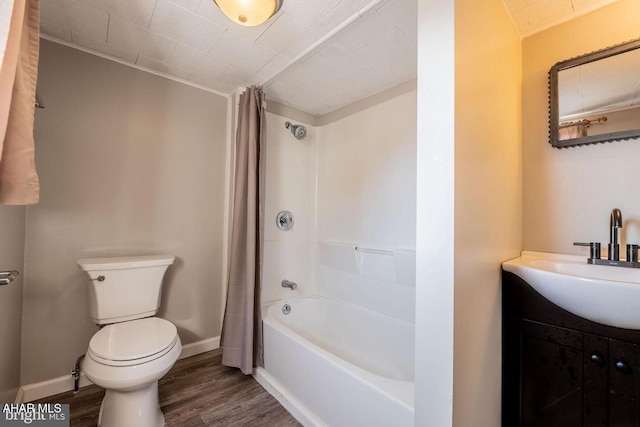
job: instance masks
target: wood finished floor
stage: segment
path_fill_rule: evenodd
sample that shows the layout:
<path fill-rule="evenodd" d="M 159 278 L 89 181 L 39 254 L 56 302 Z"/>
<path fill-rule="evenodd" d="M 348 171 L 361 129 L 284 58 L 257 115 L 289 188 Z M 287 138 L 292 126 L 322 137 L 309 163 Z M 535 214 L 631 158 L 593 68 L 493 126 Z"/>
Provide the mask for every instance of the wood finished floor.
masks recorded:
<path fill-rule="evenodd" d="M 245 376 L 237 369 L 221 366 L 221 349 L 211 351 L 177 361 L 173 368 L 159 381 L 159 398 L 167 427 L 237 426 L 268 427 L 301 426 L 279 403 L 250 376 Z M 83 388 L 75 395 L 70 391 L 37 401 L 37 403 L 70 403 L 70 427 L 96 427 L 100 406 L 104 393 L 102 388 L 92 385 Z"/>

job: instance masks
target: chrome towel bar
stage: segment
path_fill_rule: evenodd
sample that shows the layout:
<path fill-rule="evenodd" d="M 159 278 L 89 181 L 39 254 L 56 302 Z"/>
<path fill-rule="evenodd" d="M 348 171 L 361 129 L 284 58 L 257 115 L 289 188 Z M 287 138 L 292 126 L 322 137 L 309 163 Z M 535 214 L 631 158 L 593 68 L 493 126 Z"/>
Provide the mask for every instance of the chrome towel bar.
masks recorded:
<path fill-rule="evenodd" d="M 355 251 L 371 253 L 385 255 L 393 255 L 393 251 L 373 248 L 368 248 L 357 246 L 355 246 Z"/>
<path fill-rule="evenodd" d="M 11 271 L 0 271 L 0 285 L 7 285 L 11 283 L 19 274 L 19 272 L 14 270 L 9 270 Z"/>

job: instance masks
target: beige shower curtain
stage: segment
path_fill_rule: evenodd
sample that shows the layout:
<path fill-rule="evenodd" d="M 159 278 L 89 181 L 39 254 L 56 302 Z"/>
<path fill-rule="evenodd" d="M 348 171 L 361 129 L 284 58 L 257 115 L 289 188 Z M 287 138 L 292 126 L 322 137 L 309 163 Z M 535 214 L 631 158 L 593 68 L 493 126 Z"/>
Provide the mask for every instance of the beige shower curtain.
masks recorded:
<path fill-rule="evenodd" d="M 0 4 L 0 157 L 0 204 L 22 205 L 37 203 L 39 198 L 39 183 L 35 168 L 33 131 L 37 74 L 39 51 L 39 0 L 3 0 Z"/>
<path fill-rule="evenodd" d="M 262 321 L 260 313 L 260 299 L 263 241 L 263 236 L 265 157 L 265 137 L 266 133 L 264 104 L 264 94 L 260 88 L 252 86 L 240 96 L 236 140 L 236 153 L 230 261 L 227 298 L 222 331 L 221 344 L 223 350 L 222 363 L 227 366 L 238 367 L 245 374 L 251 374 L 254 366 L 263 366 L 262 337 Z"/>

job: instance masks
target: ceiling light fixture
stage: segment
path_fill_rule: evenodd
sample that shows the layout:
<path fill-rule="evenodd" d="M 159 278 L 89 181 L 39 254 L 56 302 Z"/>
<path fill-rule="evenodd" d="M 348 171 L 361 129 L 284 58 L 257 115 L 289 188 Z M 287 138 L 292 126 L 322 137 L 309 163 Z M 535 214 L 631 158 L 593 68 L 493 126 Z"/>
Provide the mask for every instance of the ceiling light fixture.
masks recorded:
<path fill-rule="evenodd" d="M 213 0 L 214 2 L 229 19 L 241 25 L 248 26 L 256 26 L 262 24 L 277 12 L 281 7 L 284 0 Z"/>

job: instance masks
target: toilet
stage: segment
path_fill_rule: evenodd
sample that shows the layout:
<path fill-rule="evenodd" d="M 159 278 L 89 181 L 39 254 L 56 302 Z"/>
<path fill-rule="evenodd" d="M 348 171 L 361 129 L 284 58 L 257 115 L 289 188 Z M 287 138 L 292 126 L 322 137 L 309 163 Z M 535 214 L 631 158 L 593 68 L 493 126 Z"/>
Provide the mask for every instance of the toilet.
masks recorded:
<path fill-rule="evenodd" d="M 89 311 L 91 319 L 101 328 L 91 339 L 81 368 L 89 380 L 106 390 L 100 411 L 98 427 L 155 427 L 164 426 L 164 417 L 159 406 L 158 393 L 158 380 L 170 370 L 180 355 L 182 348 L 176 327 L 171 322 L 154 316 L 160 305 L 162 282 L 167 269 L 175 260 L 175 256 L 138 256 L 131 257 L 79 259 L 76 263 L 89 275 Z"/>

